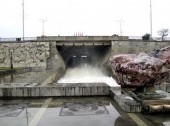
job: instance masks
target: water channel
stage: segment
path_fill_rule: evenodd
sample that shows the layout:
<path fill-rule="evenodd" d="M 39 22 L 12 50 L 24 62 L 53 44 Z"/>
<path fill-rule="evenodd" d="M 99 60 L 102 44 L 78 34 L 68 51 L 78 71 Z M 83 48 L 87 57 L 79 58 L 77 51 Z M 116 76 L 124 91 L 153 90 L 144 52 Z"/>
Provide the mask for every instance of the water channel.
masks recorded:
<path fill-rule="evenodd" d="M 19 98 L 7 99 L 0 99 L 0 126 L 57 126 L 95 126 L 93 125 L 100 126 L 170 126 L 170 115 L 168 114 L 145 115 L 141 113 L 127 113 L 120 108 L 117 104 L 111 97 L 107 96 L 90 96 L 88 97 L 57 97 L 35 98 L 31 98 L 23 99 Z M 11 75 L 16 79 L 13 79 L 13 83 L 17 83 L 19 80 L 24 82 L 23 77 L 27 76 L 28 81 L 31 77 L 33 81 L 39 76 L 46 76 L 47 73 L 43 71 L 37 71 L 33 72 L 29 72 L 22 74 L 10 75 L 3 77 L 7 79 L 1 79 L 1 83 L 11 83 Z M 101 78 L 101 76 L 98 77 Z"/>
<path fill-rule="evenodd" d="M 138 113 L 126 113 L 121 109 L 117 105 L 110 97 L 74 97 L 68 98 L 64 97 L 56 98 L 47 97 L 49 98 L 28 99 L 6 100 L 0 100 L 0 126 L 57 126 L 95 126 L 93 125 L 100 126 L 138 126 L 136 125 L 143 126 L 170 126 L 170 115 L 145 115 Z"/>

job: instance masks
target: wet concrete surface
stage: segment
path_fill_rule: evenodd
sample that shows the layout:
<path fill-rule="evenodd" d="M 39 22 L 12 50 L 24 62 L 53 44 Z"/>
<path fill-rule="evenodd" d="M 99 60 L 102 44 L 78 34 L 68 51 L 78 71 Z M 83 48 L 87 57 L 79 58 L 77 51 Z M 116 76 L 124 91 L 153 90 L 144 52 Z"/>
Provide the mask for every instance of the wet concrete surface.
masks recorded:
<path fill-rule="evenodd" d="M 33 71 L 22 73 L 18 73 L 20 74 L 16 73 L 12 74 L 12 73 L 8 75 L 2 76 L 0 76 L 0 84 L 13 83 L 41 83 L 47 79 L 55 73 L 57 72 L 54 70 L 35 70 L 37 71 Z"/>
<path fill-rule="evenodd" d="M 167 115 L 144 115 L 140 113 L 126 113 L 109 97 L 64 97 L 54 98 L 48 97 L 50 98 L 27 99 L 7 100 L 0 100 L 0 126 L 138 126 L 136 125 L 143 126 L 170 126 L 170 115 L 166 114 Z"/>
<path fill-rule="evenodd" d="M 19 74 L 14 74 L 3 76 L 0 78 L 0 83 L 17 83 L 20 82 L 18 83 L 26 82 L 26 80 L 30 80 L 28 82 L 33 80 L 33 77 L 37 76 L 37 74 L 41 73 L 37 71 L 38 72 L 30 72 Z"/>
<path fill-rule="evenodd" d="M 142 120 L 149 126 L 170 126 L 170 114 L 167 113 L 163 114 L 159 114 L 159 113 L 152 115 L 154 114 L 150 115 L 145 115 L 141 113 L 136 113 L 136 117 L 137 116 Z"/>

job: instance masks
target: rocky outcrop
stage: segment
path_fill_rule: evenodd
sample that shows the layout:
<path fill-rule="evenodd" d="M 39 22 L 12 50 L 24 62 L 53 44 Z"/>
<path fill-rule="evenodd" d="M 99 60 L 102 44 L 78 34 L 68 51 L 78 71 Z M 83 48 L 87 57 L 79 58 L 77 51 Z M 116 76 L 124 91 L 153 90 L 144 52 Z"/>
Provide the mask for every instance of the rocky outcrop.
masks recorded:
<path fill-rule="evenodd" d="M 110 58 L 110 61 L 112 69 L 114 72 L 116 79 L 117 83 L 123 87 L 127 87 L 132 86 L 132 87 L 145 86 L 151 86 L 156 84 L 160 84 L 164 81 L 169 77 L 170 55 L 170 47 L 166 47 L 159 50 L 155 50 L 147 54 L 148 53 L 132 54 L 122 54 L 116 55 Z"/>

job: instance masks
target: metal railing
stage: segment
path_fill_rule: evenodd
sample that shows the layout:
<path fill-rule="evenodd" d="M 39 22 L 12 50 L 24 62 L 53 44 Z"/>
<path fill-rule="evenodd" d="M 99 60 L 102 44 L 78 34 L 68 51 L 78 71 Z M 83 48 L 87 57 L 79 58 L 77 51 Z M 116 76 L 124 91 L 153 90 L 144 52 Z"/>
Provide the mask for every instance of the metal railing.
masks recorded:
<path fill-rule="evenodd" d="M 16 38 L 0 38 L 0 41 L 16 41 Z"/>
<path fill-rule="evenodd" d="M 128 36 L 128 39 L 131 40 L 142 40 L 142 36 Z"/>
<path fill-rule="evenodd" d="M 142 36 L 128 36 L 128 39 L 131 40 L 142 40 Z M 158 41 L 162 41 L 162 38 L 160 37 L 152 37 L 150 40 Z M 170 41 L 170 37 L 164 37 L 165 42 L 166 41 Z"/>
<path fill-rule="evenodd" d="M 0 42 L 19 42 L 23 41 L 23 38 L 16 37 L 18 38 L 0 38 Z M 37 40 L 37 37 L 26 37 L 25 36 L 24 41 L 30 41 Z"/>

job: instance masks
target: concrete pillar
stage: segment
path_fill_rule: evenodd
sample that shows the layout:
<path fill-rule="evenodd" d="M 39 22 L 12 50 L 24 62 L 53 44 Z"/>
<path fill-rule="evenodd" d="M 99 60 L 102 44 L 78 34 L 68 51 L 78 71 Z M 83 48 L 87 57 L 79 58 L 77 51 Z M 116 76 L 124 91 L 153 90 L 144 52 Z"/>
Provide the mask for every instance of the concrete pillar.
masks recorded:
<path fill-rule="evenodd" d="M 56 48 L 56 42 L 51 42 L 49 43 L 50 49 L 50 55 L 48 59 L 47 60 L 47 69 L 54 69 L 63 68 L 63 70 L 65 70 L 65 66 L 64 62 L 59 53 L 57 49 Z"/>

